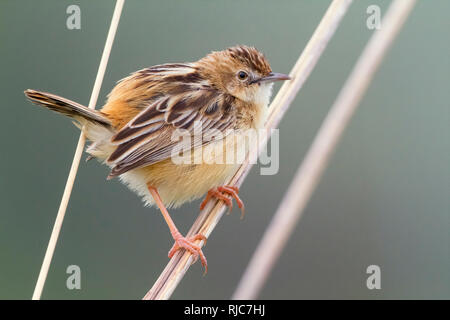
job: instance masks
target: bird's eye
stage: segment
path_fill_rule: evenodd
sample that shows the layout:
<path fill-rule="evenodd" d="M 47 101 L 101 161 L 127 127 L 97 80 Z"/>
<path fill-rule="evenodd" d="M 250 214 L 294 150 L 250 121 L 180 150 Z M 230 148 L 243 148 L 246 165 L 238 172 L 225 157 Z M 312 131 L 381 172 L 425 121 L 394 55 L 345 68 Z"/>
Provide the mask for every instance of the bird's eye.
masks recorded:
<path fill-rule="evenodd" d="M 242 81 L 243 80 L 247 79 L 248 78 L 248 74 L 244 71 L 239 71 L 237 75 L 238 79 Z"/>

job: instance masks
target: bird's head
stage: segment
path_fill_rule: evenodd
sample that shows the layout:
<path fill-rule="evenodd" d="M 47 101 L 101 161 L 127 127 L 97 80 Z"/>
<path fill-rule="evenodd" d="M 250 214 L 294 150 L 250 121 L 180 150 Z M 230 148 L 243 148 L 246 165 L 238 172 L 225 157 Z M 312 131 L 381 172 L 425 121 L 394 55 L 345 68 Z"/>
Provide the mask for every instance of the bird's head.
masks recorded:
<path fill-rule="evenodd" d="M 274 81 L 291 79 L 287 75 L 273 72 L 267 60 L 262 53 L 253 47 L 241 46 L 235 46 L 225 50 L 211 53 L 197 62 L 196 66 L 205 80 L 206 78 L 210 85 L 239 99 L 249 103 L 268 104 L 272 90 L 272 86 Z"/>

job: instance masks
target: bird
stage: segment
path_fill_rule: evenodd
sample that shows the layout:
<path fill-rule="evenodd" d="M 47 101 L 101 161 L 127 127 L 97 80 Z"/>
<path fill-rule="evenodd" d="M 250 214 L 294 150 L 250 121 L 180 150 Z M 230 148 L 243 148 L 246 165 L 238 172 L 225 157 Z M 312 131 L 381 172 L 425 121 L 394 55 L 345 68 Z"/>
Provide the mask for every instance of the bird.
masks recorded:
<path fill-rule="evenodd" d="M 185 249 L 195 257 L 194 262 L 199 258 L 207 273 L 207 260 L 201 248 L 194 242 L 198 240 L 208 240 L 201 233 L 187 238 L 179 232 L 167 209 L 206 196 L 201 205 L 201 210 L 211 198 L 220 199 L 231 208 L 233 198 L 243 211 L 245 206 L 238 194 L 240 189 L 224 184 L 236 171 L 238 163 L 202 160 L 222 158 L 226 151 L 224 145 L 245 154 L 249 147 L 239 139 L 227 139 L 232 136 L 242 138 L 247 130 L 257 130 L 263 128 L 274 81 L 290 80 L 289 75 L 273 72 L 265 55 L 252 46 L 238 45 L 220 51 L 213 51 L 195 62 L 161 64 L 139 70 L 120 80 L 108 95 L 106 102 L 100 110 L 91 109 L 73 101 L 51 93 L 30 89 L 23 91 L 31 102 L 72 118 L 74 123 L 91 143 L 86 149 L 89 158 L 96 158 L 111 168 L 108 179 L 117 177 L 130 189 L 138 194 L 148 206 L 156 205 L 160 210 L 175 242 L 167 255 L 171 258 L 179 249 Z M 179 155 L 186 151 L 182 157 L 183 161 L 174 161 L 174 155 Z M 174 138 L 180 132 L 191 138 Z M 202 155 L 200 160 L 194 156 L 199 150 Z"/>

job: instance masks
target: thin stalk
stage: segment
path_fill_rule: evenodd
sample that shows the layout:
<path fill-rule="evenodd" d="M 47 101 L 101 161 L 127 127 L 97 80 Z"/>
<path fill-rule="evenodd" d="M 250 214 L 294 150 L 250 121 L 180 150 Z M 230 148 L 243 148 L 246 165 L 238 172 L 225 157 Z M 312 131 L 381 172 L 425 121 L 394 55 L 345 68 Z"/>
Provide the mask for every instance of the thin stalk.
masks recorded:
<path fill-rule="evenodd" d="M 40 300 L 54 252 L 62 225 L 76 176 L 85 143 L 85 136 L 81 132 L 77 145 L 72 163 L 67 180 L 54 225 L 37 281 L 32 298 L 32 300 Z M 117 0 L 105 45 L 98 70 L 91 96 L 89 102 L 88 107 L 94 109 L 96 105 L 101 86 L 104 76 L 118 25 L 125 0 Z"/>
<path fill-rule="evenodd" d="M 300 57 L 290 73 L 293 80 L 286 82 L 282 87 L 269 108 L 269 115 L 265 125 L 267 136 L 260 140 L 259 146 L 255 146 L 251 149 L 244 162 L 227 184 L 229 185 L 240 186 L 249 172 L 262 147 L 266 144 L 272 129 L 276 128 L 278 124 L 298 92 L 307 79 L 337 28 L 348 7 L 352 1 L 350 0 L 334 0 L 329 7 L 321 21 Z M 143 300 L 167 299 L 169 298 L 191 265 L 193 257 L 190 253 L 180 250 L 174 255 L 148 293 L 144 296 Z M 223 214 L 226 208 L 225 204 L 221 201 L 210 201 L 202 211 L 189 231 L 187 236 L 191 236 L 200 232 L 208 238 Z M 198 241 L 198 246 L 203 246 L 203 241 Z"/>
<path fill-rule="evenodd" d="M 414 5 L 416 0 L 395 0 L 390 6 L 383 20 L 381 29 L 376 31 L 366 46 L 323 123 L 295 177 L 276 212 L 253 256 L 232 298 L 237 299 L 253 299 L 257 297 L 299 220 L 325 169 L 345 129 L 356 110 L 384 56 L 406 20 Z"/>

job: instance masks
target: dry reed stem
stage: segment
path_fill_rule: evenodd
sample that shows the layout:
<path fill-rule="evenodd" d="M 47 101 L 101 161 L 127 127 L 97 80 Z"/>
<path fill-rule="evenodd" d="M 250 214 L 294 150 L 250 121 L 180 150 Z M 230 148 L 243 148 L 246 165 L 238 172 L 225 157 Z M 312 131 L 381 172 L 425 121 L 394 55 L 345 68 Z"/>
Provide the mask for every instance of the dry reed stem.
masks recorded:
<path fill-rule="evenodd" d="M 85 143 L 85 136 L 81 132 L 77 145 L 72 163 L 67 180 L 54 225 L 48 245 L 40 271 L 38 279 L 33 293 L 32 300 L 40 300 L 41 296 L 53 255 L 57 242 L 64 218 L 76 176 Z M 125 0 L 117 0 L 105 45 L 98 70 L 93 89 L 89 102 L 88 107 L 92 109 L 95 108 L 109 57 L 123 6 Z"/>
<path fill-rule="evenodd" d="M 365 48 L 322 125 L 303 162 L 299 168 L 289 188 L 275 214 L 253 256 L 232 298 L 237 299 L 255 299 L 267 279 L 272 268 L 277 260 L 300 218 L 325 169 L 338 142 L 369 85 L 385 54 L 414 6 L 415 0 L 397 0 L 390 5 L 382 24 L 382 28 L 373 35 Z"/>
<path fill-rule="evenodd" d="M 227 184 L 236 186 L 240 186 L 250 170 L 261 149 L 266 143 L 272 129 L 276 128 L 282 117 L 285 113 L 301 87 L 304 84 L 339 24 L 352 0 L 334 0 L 329 7 L 309 42 L 290 73 L 293 80 L 288 81 L 284 84 L 271 104 L 269 108 L 269 115 L 265 127 L 268 134 L 266 137 L 260 140 L 259 148 L 254 147 L 249 153 L 245 161 Z M 179 250 L 169 262 L 153 286 L 144 297 L 143 300 L 167 299 L 169 298 L 191 265 L 193 257 L 189 252 Z M 210 201 L 198 217 L 188 233 L 189 236 L 199 233 L 209 236 L 222 216 L 226 208 L 222 201 Z M 203 241 L 196 242 L 202 247 Z"/>

